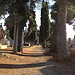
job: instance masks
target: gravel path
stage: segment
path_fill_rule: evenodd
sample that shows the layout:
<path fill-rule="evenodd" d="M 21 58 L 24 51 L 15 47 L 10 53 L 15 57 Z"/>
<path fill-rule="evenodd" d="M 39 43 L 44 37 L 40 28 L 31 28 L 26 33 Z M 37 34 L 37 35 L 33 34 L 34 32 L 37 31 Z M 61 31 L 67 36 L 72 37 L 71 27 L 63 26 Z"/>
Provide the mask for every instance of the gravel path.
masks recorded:
<path fill-rule="evenodd" d="M 69 64 L 61 64 L 52 60 L 52 56 L 45 55 L 43 54 L 45 50 L 44 48 L 43 50 L 41 46 L 34 46 L 32 47 L 24 47 L 23 52 L 24 53 L 18 53 L 17 55 L 13 54 L 12 53 L 12 48 L 9 47 L 7 50 L 0 50 L 0 54 L 4 54 L 2 55 L 4 56 L 0 57 L 0 75 L 75 75 L 75 64 L 67 63 Z"/>

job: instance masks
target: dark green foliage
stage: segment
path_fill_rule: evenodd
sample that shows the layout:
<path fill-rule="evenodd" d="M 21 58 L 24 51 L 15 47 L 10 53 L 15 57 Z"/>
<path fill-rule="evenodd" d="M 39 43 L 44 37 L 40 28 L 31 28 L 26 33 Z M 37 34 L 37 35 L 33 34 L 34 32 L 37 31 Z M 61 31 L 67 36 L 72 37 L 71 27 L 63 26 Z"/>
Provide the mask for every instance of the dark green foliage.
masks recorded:
<path fill-rule="evenodd" d="M 14 28 L 13 26 L 10 30 L 9 28 L 9 35 L 11 38 L 12 40 L 14 37 L 14 30 L 13 32 Z"/>
<path fill-rule="evenodd" d="M 28 32 L 27 37 L 29 42 L 31 42 L 31 44 L 35 43 L 33 42 L 37 40 L 37 27 L 35 19 L 35 13 L 34 9 L 35 5 L 33 0 L 31 0 L 30 9 L 29 24 L 28 26 L 29 26 L 28 28 Z"/>
<path fill-rule="evenodd" d="M 33 22 L 31 20 L 29 24 L 29 28 L 28 28 L 28 34 L 27 34 L 27 37 L 29 42 L 32 42 L 32 43 L 37 40 L 37 26 L 35 20 L 33 20 Z M 34 23 L 33 23 L 34 22 Z"/>
<path fill-rule="evenodd" d="M 51 43 L 50 52 L 54 53 L 57 52 L 56 41 L 57 31 L 57 27 L 56 29 L 57 25 L 57 17 L 58 9 L 58 5 L 59 5 L 57 1 L 52 7 L 51 18 L 54 19 L 55 23 L 54 21 L 51 25 L 52 25 L 52 29 L 51 27 L 52 31 L 52 36 Z"/>
<path fill-rule="evenodd" d="M 18 25 L 21 20 L 21 25 L 26 26 L 26 22 L 28 18 L 28 13 L 25 11 L 27 11 L 26 8 L 27 10 L 27 5 L 25 4 L 26 5 L 22 5 L 22 4 L 18 2 L 13 2 L 15 3 L 12 3 L 9 7 L 8 13 L 10 14 L 8 18 L 6 20 L 6 24 L 7 28 L 9 31 L 11 37 L 13 40 L 14 35 L 13 37 L 14 32 L 14 28 L 13 28 L 15 24 L 15 20 L 17 25 Z M 13 34 L 12 35 L 12 33 L 13 33 Z"/>
<path fill-rule="evenodd" d="M 75 5 L 75 0 L 68 0 L 68 3 L 73 4 L 74 7 Z"/>
<path fill-rule="evenodd" d="M 6 36 L 7 39 L 10 39 L 9 30 L 5 30 L 4 32 Z"/>
<path fill-rule="evenodd" d="M 57 2 L 50 8 L 52 9 L 51 14 L 51 18 L 55 20 L 56 23 L 57 16 L 58 6 L 58 2 Z"/>
<path fill-rule="evenodd" d="M 35 7 L 34 4 L 35 1 L 31 0 L 30 2 L 32 3 L 31 6 L 32 7 L 34 7 L 32 9 L 30 8 L 29 7 L 27 3 L 27 1 L 30 1 L 28 0 L 0 0 L 0 8 L 1 12 L 0 10 L 0 17 L 2 15 L 6 15 L 4 14 L 9 13 L 9 17 L 7 18 L 6 23 L 7 29 L 8 29 L 10 34 L 12 38 L 13 35 L 12 36 L 11 33 L 13 34 L 13 31 L 14 33 L 14 51 L 12 52 L 17 53 L 18 50 L 21 51 L 21 49 L 23 46 L 23 41 L 22 38 L 23 40 L 22 32 L 25 25 L 26 27 L 26 23 L 28 19 L 29 19 L 31 27 L 30 26 L 30 31 L 32 28 L 32 32 L 31 30 L 30 34 L 31 32 L 36 33 L 35 28 L 36 30 L 36 22 L 34 20 L 34 15 L 33 17 L 34 14 L 32 10 L 34 8 Z M 22 25 L 23 28 L 21 28 Z M 21 29 L 21 30 L 19 29 L 20 27 Z M 18 31 L 20 30 L 21 32 Z M 13 29 L 14 26 L 14 30 Z M 18 43 L 19 41 L 19 45 Z"/>
<path fill-rule="evenodd" d="M 44 0 L 42 4 L 41 15 L 41 20 L 40 33 L 40 41 L 43 42 L 43 40 L 47 40 L 49 38 L 50 34 L 50 21 L 49 16 L 48 3 L 46 2 L 45 4 Z"/>
<path fill-rule="evenodd" d="M 69 1 L 65 0 L 67 1 L 67 13 L 66 11 L 67 15 L 67 19 L 66 22 L 70 24 L 74 23 L 72 21 L 75 17 L 75 0 L 67 0 Z M 53 19 L 56 18 L 56 15 L 54 18 L 54 14 L 53 13 L 57 13 L 57 10 L 55 9 L 58 9 L 60 2 L 59 4 L 59 0 L 54 0 L 56 1 L 55 6 L 54 4 L 52 10 L 54 10 L 54 12 L 52 12 L 52 14 Z"/>
<path fill-rule="evenodd" d="M 35 29 L 31 34 L 27 37 L 29 42 L 32 44 L 37 40 L 37 34 L 35 33 L 37 33 Z"/>
<path fill-rule="evenodd" d="M 75 17 L 75 5 L 73 3 L 69 2 L 68 1 L 67 10 L 67 23 L 72 24 L 73 22 L 72 21 Z"/>

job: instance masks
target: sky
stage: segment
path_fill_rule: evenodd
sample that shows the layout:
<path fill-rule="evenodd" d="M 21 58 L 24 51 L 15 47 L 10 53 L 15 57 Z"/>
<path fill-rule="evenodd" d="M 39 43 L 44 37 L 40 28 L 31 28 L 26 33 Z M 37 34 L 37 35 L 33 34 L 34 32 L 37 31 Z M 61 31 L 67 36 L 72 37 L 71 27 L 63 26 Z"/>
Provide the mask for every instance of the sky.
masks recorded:
<path fill-rule="evenodd" d="M 67 39 L 69 38 L 73 39 L 75 34 L 75 31 L 73 29 L 73 25 L 70 25 L 66 24 L 66 27 Z"/>
<path fill-rule="evenodd" d="M 2 26 L 5 31 L 6 27 L 5 25 L 4 27 L 5 20 L 6 19 L 1 19 L 0 22 L 1 24 L 2 22 Z M 4 18 L 6 18 L 10 15 L 8 14 L 4 16 L 6 17 Z"/>
<path fill-rule="evenodd" d="M 0 23 L 2 23 L 3 30 L 4 28 L 5 30 L 4 23 L 4 19 L 2 19 L 1 18 Z"/>

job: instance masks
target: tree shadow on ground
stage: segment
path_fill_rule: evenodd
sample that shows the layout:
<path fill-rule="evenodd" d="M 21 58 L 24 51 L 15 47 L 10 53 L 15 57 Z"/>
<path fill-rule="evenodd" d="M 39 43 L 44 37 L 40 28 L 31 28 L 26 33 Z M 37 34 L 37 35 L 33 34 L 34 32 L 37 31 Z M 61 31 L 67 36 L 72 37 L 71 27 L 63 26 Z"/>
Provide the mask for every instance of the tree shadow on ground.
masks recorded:
<path fill-rule="evenodd" d="M 39 70 L 43 75 L 75 75 L 75 63 L 70 62 L 64 63 L 62 63 L 54 61 L 52 61 L 48 62 L 52 65 L 47 65 L 47 66 Z"/>
<path fill-rule="evenodd" d="M 0 51 L 14 51 L 12 50 L 0 49 Z"/>
<path fill-rule="evenodd" d="M 38 63 L 30 64 L 0 64 L 0 69 L 13 69 L 26 68 L 32 68 L 37 67 L 48 66 L 53 65 L 47 61 L 47 62 Z"/>
<path fill-rule="evenodd" d="M 25 53 L 21 54 L 16 54 L 20 56 L 24 56 L 35 57 L 40 57 L 44 56 L 48 56 L 50 55 L 46 55 L 42 53 Z"/>
<path fill-rule="evenodd" d="M 75 70 L 74 66 L 68 66 L 70 65 L 66 66 L 58 65 L 59 66 L 54 65 L 53 66 L 49 66 L 41 69 L 38 71 L 42 72 L 43 75 L 75 75 Z"/>
<path fill-rule="evenodd" d="M 6 53 L 15 55 L 28 57 L 37 57 L 48 56 L 40 53 L 29 53 L 19 54 L 15 54 L 11 52 L 0 52 L 1 53 Z"/>
<path fill-rule="evenodd" d="M 37 53 L 37 50 L 36 53 L 20 53 L 14 54 L 13 51 L 14 50 L 0 50 L 0 53 L 5 53 L 16 55 L 20 56 L 24 56 L 27 57 L 25 56 L 32 57 L 39 57 L 46 56 L 50 56 L 43 53 Z"/>
<path fill-rule="evenodd" d="M 13 54 L 13 50 L 1 49 L 0 48 L 0 53 L 6 53 Z"/>

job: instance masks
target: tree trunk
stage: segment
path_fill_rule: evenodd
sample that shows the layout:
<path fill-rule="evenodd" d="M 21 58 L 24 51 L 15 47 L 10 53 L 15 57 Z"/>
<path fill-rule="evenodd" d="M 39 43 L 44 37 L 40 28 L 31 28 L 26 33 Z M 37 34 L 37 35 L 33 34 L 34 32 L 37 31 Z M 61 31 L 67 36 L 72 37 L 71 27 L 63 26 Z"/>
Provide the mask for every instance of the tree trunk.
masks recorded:
<path fill-rule="evenodd" d="M 56 23 L 53 28 L 53 34 L 51 42 L 50 53 L 57 53 L 56 40 L 57 32 L 56 34 L 57 30 L 56 32 L 57 27 L 56 29 Z"/>
<path fill-rule="evenodd" d="M 18 41 L 19 37 L 18 39 L 19 29 L 19 23 L 17 26 L 16 38 L 16 51 L 18 51 L 18 45 L 19 45 Z"/>
<path fill-rule="evenodd" d="M 14 29 L 14 42 L 13 53 L 17 54 L 18 48 L 18 36 L 19 28 L 19 24 L 17 22 L 17 18 L 16 14 L 14 14 L 15 18 L 15 22 Z"/>
<path fill-rule="evenodd" d="M 66 6 L 67 8 L 66 4 L 67 6 L 67 0 L 61 0 L 63 1 L 59 0 L 58 14 L 57 17 L 57 33 L 56 40 L 56 44 L 58 55 L 58 59 L 61 60 L 65 60 L 63 59 L 68 57 L 68 53 L 66 41 L 66 21 L 67 11 Z"/>
<path fill-rule="evenodd" d="M 19 22 L 19 27 L 18 40 L 18 52 L 22 51 L 24 42 L 23 43 L 24 39 L 24 28 L 22 24 L 20 23 Z"/>
<path fill-rule="evenodd" d="M 43 48 L 46 48 L 46 40 L 43 40 L 42 45 Z"/>
<path fill-rule="evenodd" d="M 13 53 L 17 53 L 17 25 L 15 23 L 14 30 L 14 42 Z"/>
<path fill-rule="evenodd" d="M 23 26 L 22 33 L 22 42 L 21 47 L 21 51 L 23 51 L 24 39 L 24 28 Z"/>

